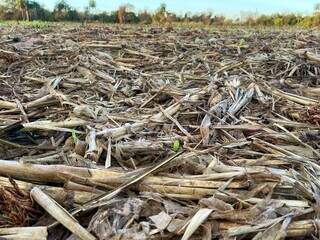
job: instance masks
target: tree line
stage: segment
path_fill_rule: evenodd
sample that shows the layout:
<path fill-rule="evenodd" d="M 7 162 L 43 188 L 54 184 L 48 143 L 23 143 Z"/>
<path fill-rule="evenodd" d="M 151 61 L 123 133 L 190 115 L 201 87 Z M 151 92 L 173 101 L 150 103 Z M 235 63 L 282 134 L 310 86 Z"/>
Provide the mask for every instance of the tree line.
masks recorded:
<path fill-rule="evenodd" d="M 133 5 L 128 4 L 119 6 L 117 10 L 108 12 L 107 11 L 99 12 L 96 11 L 96 0 L 88 0 L 87 6 L 81 11 L 74 8 L 65 0 L 60 0 L 55 4 L 54 9 L 50 11 L 36 1 L 30 0 L 4 0 L 0 7 L 0 20 L 19 20 L 64 21 L 72 21 L 76 22 L 93 21 L 107 23 L 111 23 L 130 24 L 134 23 L 149 24 L 153 23 L 169 25 L 173 23 L 199 23 L 207 25 L 236 25 L 259 26 L 296 26 L 307 27 L 320 26 L 320 4 L 316 4 L 314 13 L 310 15 L 306 16 L 291 13 L 287 14 L 260 15 L 249 13 L 245 13 L 241 18 L 233 19 L 229 19 L 220 15 L 215 15 L 210 12 L 195 14 L 187 13 L 179 15 L 169 11 L 165 4 L 161 4 L 155 12 L 150 12 L 146 10 L 135 13 Z"/>

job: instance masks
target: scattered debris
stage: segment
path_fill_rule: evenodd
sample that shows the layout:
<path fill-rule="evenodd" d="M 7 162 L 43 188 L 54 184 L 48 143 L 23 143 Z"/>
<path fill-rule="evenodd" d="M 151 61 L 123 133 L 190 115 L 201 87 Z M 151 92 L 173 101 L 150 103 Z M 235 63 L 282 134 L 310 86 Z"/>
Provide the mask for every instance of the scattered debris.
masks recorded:
<path fill-rule="evenodd" d="M 52 27 L 39 30 L 21 26 L 4 27 L 0 29 L 0 222 L 0 238 L 17 239 L 47 239 L 86 239 L 263 239 L 306 238 L 319 235 L 320 173 L 320 78 L 319 35 L 317 31 L 285 30 L 212 29 L 172 29 L 149 27 L 58 24 Z M 297 45 L 298 39 L 305 39 L 306 45 Z M 61 228 L 65 234 L 55 234 Z M 19 39 L 16 43 L 5 39 Z"/>

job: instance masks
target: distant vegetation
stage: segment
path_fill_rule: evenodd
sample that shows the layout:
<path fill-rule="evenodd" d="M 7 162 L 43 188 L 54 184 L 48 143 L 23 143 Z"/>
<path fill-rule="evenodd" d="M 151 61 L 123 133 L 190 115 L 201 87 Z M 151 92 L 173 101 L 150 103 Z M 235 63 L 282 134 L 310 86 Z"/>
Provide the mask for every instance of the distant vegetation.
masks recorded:
<path fill-rule="evenodd" d="M 239 19 L 230 19 L 210 13 L 205 13 L 195 14 L 187 13 L 180 15 L 168 11 L 165 4 L 161 4 L 159 8 L 154 12 L 143 11 L 135 12 L 133 6 L 129 4 L 120 6 L 117 10 L 109 12 L 100 12 L 96 11 L 96 0 L 89 0 L 87 5 L 82 12 L 68 4 L 66 0 L 59 0 L 52 11 L 50 11 L 35 1 L 25 0 L 2 0 L 3 3 L 0 4 L 0 20 L 53 21 L 67 21 L 82 22 L 91 21 L 109 23 L 132 24 L 132 23 L 147 24 L 155 23 L 169 26 L 173 23 L 184 23 L 188 24 L 199 23 L 207 25 L 227 26 L 232 25 L 259 26 L 290 26 L 311 27 L 320 26 L 320 3 L 315 6 L 314 14 L 308 16 L 304 16 L 296 14 L 285 14 L 259 15 L 247 13 Z"/>

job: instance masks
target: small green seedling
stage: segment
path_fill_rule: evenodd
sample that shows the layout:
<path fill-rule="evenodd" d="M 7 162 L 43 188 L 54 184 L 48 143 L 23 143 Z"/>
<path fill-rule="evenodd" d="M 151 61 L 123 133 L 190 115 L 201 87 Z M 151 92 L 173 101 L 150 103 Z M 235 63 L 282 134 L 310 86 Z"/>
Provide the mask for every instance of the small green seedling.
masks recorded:
<path fill-rule="evenodd" d="M 179 140 L 175 140 L 172 145 L 172 147 L 171 147 L 174 152 L 178 152 L 181 146 L 180 147 L 180 143 Z"/>
<path fill-rule="evenodd" d="M 78 140 L 78 139 L 76 135 L 75 129 L 73 129 L 72 132 L 72 137 L 74 144 L 76 144 Z"/>

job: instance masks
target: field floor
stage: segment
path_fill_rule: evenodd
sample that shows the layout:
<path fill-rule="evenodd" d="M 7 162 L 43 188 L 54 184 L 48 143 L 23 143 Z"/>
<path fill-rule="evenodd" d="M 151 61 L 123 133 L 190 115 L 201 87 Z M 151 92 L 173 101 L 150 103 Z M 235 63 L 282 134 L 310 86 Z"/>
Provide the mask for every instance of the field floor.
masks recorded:
<path fill-rule="evenodd" d="M 189 239 L 310 239 L 319 237 L 320 181 L 320 32 L 310 30 L 280 29 L 276 30 L 167 28 L 136 26 L 59 24 L 33 26 L 13 25 L 0 25 L 0 227 L 0 236 L 10 239 Z"/>

